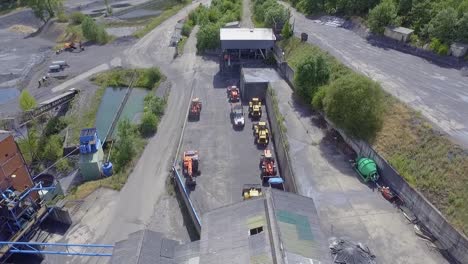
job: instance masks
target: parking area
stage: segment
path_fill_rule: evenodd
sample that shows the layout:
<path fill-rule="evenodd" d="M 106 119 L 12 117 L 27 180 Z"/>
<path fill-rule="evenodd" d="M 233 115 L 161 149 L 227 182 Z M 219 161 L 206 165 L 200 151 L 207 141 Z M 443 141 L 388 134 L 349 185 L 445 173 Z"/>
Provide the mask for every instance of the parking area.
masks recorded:
<path fill-rule="evenodd" d="M 242 200 L 242 188 L 244 184 L 261 184 L 259 161 L 264 149 L 257 146 L 254 142 L 252 127 L 253 122 L 248 116 L 248 102 L 243 102 L 245 125 L 243 129 L 233 128 L 230 117 L 230 104 L 228 100 L 226 87 L 230 85 L 239 85 L 239 75 L 221 76 L 218 72 L 219 66 L 208 64 L 212 66 L 204 67 L 202 71 L 198 73 L 199 78 L 195 82 L 193 97 L 198 97 L 203 102 L 200 120 L 187 122 L 180 152 L 178 159 L 181 160 L 184 150 L 198 150 L 200 161 L 199 166 L 201 174 L 196 177 L 196 186 L 190 190 L 190 196 L 197 212 L 200 214 L 216 208 L 237 202 Z M 265 108 L 263 104 L 261 120 L 267 121 Z M 266 148 L 274 149 L 271 141 Z"/>

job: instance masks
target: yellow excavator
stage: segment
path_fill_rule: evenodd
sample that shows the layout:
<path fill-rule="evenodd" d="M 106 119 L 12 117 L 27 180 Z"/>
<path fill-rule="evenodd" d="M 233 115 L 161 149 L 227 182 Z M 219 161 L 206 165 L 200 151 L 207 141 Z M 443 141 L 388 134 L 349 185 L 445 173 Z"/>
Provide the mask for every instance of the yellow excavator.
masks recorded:
<path fill-rule="evenodd" d="M 253 97 L 249 103 L 249 116 L 252 118 L 257 118 L 257 119 L 261 118 L 262 112 L 262 105 L 260 99 L 256 97 Z"/>
<path fill-rule="evenodd" d="M 268 124 L 264 121 L 262 121 L 255 124 L 253 124 L 253 133 L 255 137 L 255 143 L 259 145 L 264 145 L 266 146 L 269 142 L 269 131 L 267 125 Z"/>

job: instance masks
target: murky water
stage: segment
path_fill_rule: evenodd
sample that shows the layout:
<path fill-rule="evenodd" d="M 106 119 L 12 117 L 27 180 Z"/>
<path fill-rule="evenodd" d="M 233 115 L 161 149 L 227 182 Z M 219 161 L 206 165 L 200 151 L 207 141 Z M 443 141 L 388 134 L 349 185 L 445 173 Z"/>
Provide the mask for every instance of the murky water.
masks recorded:
<path fill-rule="evenodd" d="M 18 97 L 20 93 L 16 88 L 4 88 L 0 89 L 0 104 L 2 104 L 7 102 Z"/>
<path fill-rule="evenodd" d="M 114 88 L 108 87 L 104 94 L 96 116 L 96 121 L 95 125 L 98 131 L 99 137 L 104 140 L 105 135 L 110 127 L 113 119 L 125 95 L 127 88 Z M 143 104 L 144 98 L 148 92 L 146 89 L 134 88 L 125 106 L 119 119 L 119 122 L 125 118 L 131 119 L 132 123 L 138 123 L 140 115 L 143 111 Z M 117 131 L 117 127 L 114 131 L 113 135 L 116 135 Z"/>

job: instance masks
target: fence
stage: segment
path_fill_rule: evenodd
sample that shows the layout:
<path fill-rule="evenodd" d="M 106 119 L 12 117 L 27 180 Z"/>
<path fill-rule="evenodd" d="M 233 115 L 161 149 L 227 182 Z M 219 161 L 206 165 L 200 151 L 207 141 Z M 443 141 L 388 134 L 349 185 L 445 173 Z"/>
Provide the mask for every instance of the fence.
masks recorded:
<path fill-rule="evenodd" d="M 177 186 L 180 192 L 186 206 L 195 228 L 199 236 L 200 236 L 201 232 L 201 220 L 193 205 L 188 193 L 187 192 L 184 181 L 179 172 L 174 165 L 172 168 L 174 174 L 174 178 Z"/>
<path fill-rule="evenodd" d="M 418 219 L 423 226 L 432 233 L 437 240 L 435 243 L 439 250 L 445 255 L 460 263 L 468 263 L 468 239 L 463 234 L 456 230 L 432 204 L 420 193 L 411 187 L 397 171 L 366 142 L 361 141 L 350 138 L 341 130 L 337 128 L 325 117 L 328 124 L 339 132 L 345 141 L 358 155 L 369 157 L 375 160 L 379 168 L 382 180 L 397 193 L 406 205 Z M 279 60 L 278 68 L 284 77 L 293 88 L 294 70 L 285 62 Z"/>
<path fill-rule="evenodd" d="M 278 108 L 275 95 L 273 90 L 269 85 L 265 100 L 266 104 L 266 110 L 267 112 L 271 130 L 271 137 L 275 144 L 276 150 L 276 156 L 278 164 L 280 174 L 285 181 L 284 186 L 286 191 L 297 193 L 297 187 L 295 181 L 293 170 L 291 169 L 291 165 L 287 140 L 286 135 L 284 135 L 281 126 L 282 124 L 280 123 L 282 118 L 280 115 L 279 110 L 274 110 Z"/>

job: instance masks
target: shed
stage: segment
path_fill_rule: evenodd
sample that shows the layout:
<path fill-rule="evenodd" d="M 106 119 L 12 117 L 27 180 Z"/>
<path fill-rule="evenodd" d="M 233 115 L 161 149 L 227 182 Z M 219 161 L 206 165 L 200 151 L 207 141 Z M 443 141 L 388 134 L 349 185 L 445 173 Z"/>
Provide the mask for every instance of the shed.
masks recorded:
<path fill-rule="evenodd" d="M 253 49 L 251 50 L 260 49 L 269 49 L 273 48 L 276 38 L 271 28 L 220 28 L 220 34 L 221 47 L 223 50 L 232 49 Z"/>
<path fill-rule="evenodd" d="M 413 30 L 408 28 L 400 27 L 385 27 L 384 35 L 392 39 L 403 42 L 408 42 L 412 33 L 415 31 Z"/>
<path fill-rule="evenodd" d="M 240 89 L 243 101 L 249 101 L 253 97 L 259 97 L 262 101 L 265 99 L 266 95 L 267 88 L 269 83 L 281 80 L 281 78 L 275 70 L 271 68 L 242 68 L 241 72 L 240 85 Z"/>
<path fill-rule="evenodd" d="M 452 56 L 459 58 L 461 58 L 465 56 L 467 54 L 468 50 L 468 44 L 458 43 L 453 43 L 450 48 Z"/>

